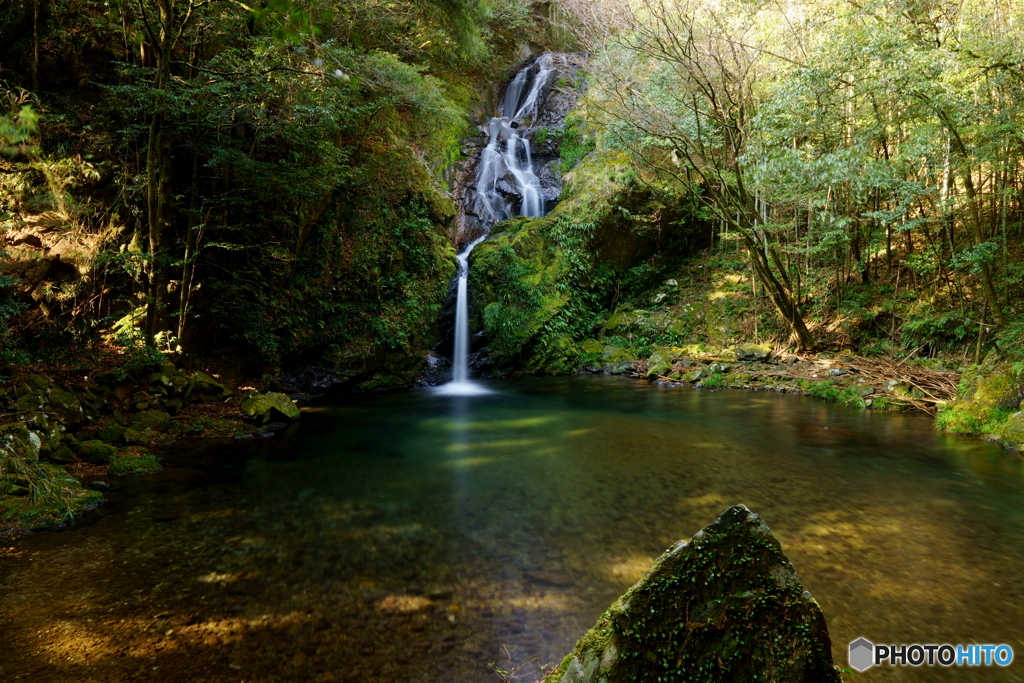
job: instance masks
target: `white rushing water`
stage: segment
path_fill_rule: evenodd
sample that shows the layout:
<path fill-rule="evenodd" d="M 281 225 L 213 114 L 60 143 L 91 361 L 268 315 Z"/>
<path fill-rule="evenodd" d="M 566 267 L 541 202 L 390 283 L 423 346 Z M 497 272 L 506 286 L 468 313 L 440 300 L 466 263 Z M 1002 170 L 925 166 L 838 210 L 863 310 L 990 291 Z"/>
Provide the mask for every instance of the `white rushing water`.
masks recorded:
<path fill-rule="evenodd" d="M 469 380 L 468 366 L 469 342 L 468 287 L 469 256 L 473 248 L 487 237 L 485 233 L 473 241 L 457 255 L 458 267 L 457 300 L 455 322 L 455 347 L 452 361 L 453 373 L 451 381 L 436 388 L 434 392 L 444 395 L 459 395 L 464 396 L 491 393 L 487 389 Z"/>
<path fill-rule="evenodd" d="M 497 116 L 491 119 L 487 126 L 488 143 L 481 151 L 476 174 L 476 190 L 471 209 L 484 226 L 484 233 L 467 245 L 458 255 L 458 273 L 454 355 L 452 361 L 453 372 L 451 381 L 436 388 L 435 393 L 447 395 L 473 395 L 490 392 L 486 389 L 470 381 L 468 365 L 469 347 L 468 288 L 469 256 L 473 248 L 486 238 L 491 226 L 504 219 L 516 215 L 539 217 L 545 214 L 540 182 L 534 167 L 529 139 L 519 135 L 520 122 L 528 117 L 532 120 L 536 116 L 544 89 L 554 72 L 550 55 L 541 55 L 534 67 L 521 69 L 508 85 Z M 508 194 L 521 197 L 518 207 L 511 203 Z M 505 183 L 505 192 L 500 191 Z"/>

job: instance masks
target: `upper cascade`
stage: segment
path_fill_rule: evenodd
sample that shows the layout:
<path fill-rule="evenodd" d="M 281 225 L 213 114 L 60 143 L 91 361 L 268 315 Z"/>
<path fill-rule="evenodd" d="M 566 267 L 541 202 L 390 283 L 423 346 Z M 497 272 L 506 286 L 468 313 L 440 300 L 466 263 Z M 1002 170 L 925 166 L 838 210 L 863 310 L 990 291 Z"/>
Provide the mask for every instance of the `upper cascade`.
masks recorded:
<path fill-rule="evenodd" d="M 561 189 L 554 166 L 558 148 L 549 143 L 538 154 L 534 147 L 534 137 L 542 127 L 548 133 L 555 132 L 562 127 L 564 117 L 579 97 L 579 91 L 555 87 L 560 78 L 572 74 L 586 63 L 585 53 L 545 53 L 524 63 L 516 72 L 498 99 L 495 115 L 480 128 L 483 144 L 474 151 L 456 190 L 456 196 L 460 209 L 453 238 L 457 244 L 464 245 L 487 233 L 495 223 L 516 215 L 535 217 L 543 216 L 557 200 Z M 546 134 L 540 140 L 548 140 Z"/>

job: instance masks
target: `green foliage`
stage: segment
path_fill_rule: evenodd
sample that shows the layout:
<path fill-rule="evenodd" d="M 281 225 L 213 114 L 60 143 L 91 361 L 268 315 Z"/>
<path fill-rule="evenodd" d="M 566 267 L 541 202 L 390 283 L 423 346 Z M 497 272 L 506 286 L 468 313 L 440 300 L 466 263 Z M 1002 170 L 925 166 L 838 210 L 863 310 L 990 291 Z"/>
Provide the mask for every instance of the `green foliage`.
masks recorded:
<path fill-rule="evenodd" d="M 138 378 L 164 368 L 167 363 L 166 357 L 160 350 L 149 344 L 144 335 L 137 325 L 143 310 L 137 310 L 114 323 L 111 330 L 111 340 L 116 346 L 120 347 L 123 360 L 119 366 L 114 369 L 119 381 L 125 381 L 132 377 Z"/>
<path fill-rule="evenodd" d="M 39 461 L 32 457 L 26 457 L 26 452 L 32 448 L 25 440 L 26 432 L 11 431 L 8 424 L 8 432 L 0 440 L 0 518 L 10 519 L 29 528 L 52 528 L 71 521 L 75 515 L 102 502 L 103 496 L 97 492 L 84 490 L 76 479 L 70 477 L 63 467 Z"/>
<path fill-rule="evenodd" d="M 952 312 L 935 312 L 921 311 L 915 316 L 905 321 L 902 327 L 904 344 L 909 347 L 929 344 L 934 346 L 949 345 L 962 342 L 973 334 L 977 335 L 977 328 L 962 316 Z"/>
<path fill-rule="evenodd" d="M 567 173 L 577 166 L 580 160 L 596 148 L 596 143 L 593 136 L 585 134 L 582 118 L 571 112 L 565 119 L 563 129 L 557 134 L 560 148 L 560 154 L 561 162 L 560 169 L 563 174 Z"/>
<path fill-rule="evenodd" d="M 10 321 L 24 309 L 25 305 L 16 299 L 13 290 L 17 280 L 8 275 L 0 273 L 0 376 L 5 376 L 10 365 L 19 365 L 27 362 L 28 358 L 24 351 L 17 346 L 11 334 Z M 0 252 L 0 260 L 6 256 L 3 252 Z"/>
<path fill-rule="evenodd" d="M 838 385 L 831 379 L 813 381 L 802 381 L 801 384 L 804 391 L 809 395 L 817 398 L 863 408 L 865 405 L 864 398 L 857 393 L 852 387 L 845 387 Z"/>
<path fill-rule="evenodd" d="M 240 3 L 199 3 L 186 25 L 180 11 L 171 19 L 184 33 L 174 52 L 163 59 L 142 19 L 159 20 L 151 4 L 101 6 L 87 0 L 63 0 L 52 10 L 44 9 L 38 37 L 23 30 L 33 16 L 20 5 L 0 18 L 0 30 L 16 39 L 0 47 L 0 60 L 12 73 L 33 74 L 33 50 L 47 56 L 40 66 L 38 99 L 15 84 L 0 87 L 0 149 L 19 153 L 16 171 L 0 173 L 0 212 L 13 214 L 11 224 L 31 212 L 56 211 L 90 238 L 103 232 L 95 253 L 83 254 L 85 277 L 69 285 L 60 306 L 50 306 L 58 325 L 84 311 L 92 318 L 81 328 L 95 330 L 152 296 L 147 280 L 155 266 L 165 270 L 170 283 L 162 318 L 174 331 L 150 348 L 130 329 L 112 340 L 125 349 L 125 375 L 157 364 L 160 349 L 181 344 L 187 352 L 233 349 L 246 361 L 276 363 L 291 355 L 328 353 L 355 373 L 375 368 L 406 372 L 437 339 L 443 297 L 455 265 L 445 231 L 455 209 L 447 195 L 447 173 L 468 131 L 465 114 L 479 80 L 498 77 L 537 22 L 523 0 L 394 0 L 305 5 L 273 0 L 252 10 Z M 147 148 L 156 139 L 170 160 L 168 223 L 161 236 L 160 253 L 148 254 Z M 50 63 L 77 64 L 74 79 L 66 82 Z M 170 64 L 166 81 L 154 67 Z M 17 313 L 3 309 L 0 323 Z"/>
<path fill-rule="evenodd" d="M 726 385 L 726 381 L 721 373 L 716 372 L 711 374 L 702 380 L 701 383 L 704 388 L 712 389 L 721 388 Z"/>

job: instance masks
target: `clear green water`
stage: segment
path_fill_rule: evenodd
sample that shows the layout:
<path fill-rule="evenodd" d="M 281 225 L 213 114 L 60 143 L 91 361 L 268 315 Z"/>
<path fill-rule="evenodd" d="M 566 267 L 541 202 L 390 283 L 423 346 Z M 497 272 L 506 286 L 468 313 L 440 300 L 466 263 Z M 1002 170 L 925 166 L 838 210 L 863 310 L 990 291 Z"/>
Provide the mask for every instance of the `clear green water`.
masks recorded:
<path fill-rule="evenodd" d="M 500 681 L 489 664 L 508 669 L 505 648 L 524 673 L 556 663 L 605 608 L 642 574 L 664 548 L 711 522 L 725 507 L 742 501 L 765 518 L 828 618 L 838 664 L 846 665 L 845 644 L 860 635 L 876 642 L 1008 642 L 1024 658 L 1024 468 L 1020 457 L 983 441 L 936 434 L 927 416 L 872 413 L 787 395 L 658 387 L 622 378 L 572 377 L 491 382 L 497 394 L 468 398 L 431 396 L 427 391 L 360 397 L 310 409 L 287 439 L 185 449 L 167 455 L 172 467 L 157 477 L 124 481 L 103 517 L 63 533 L 34 536 L 0 556 L 0 681 Z M 856 680 L 1024 681 L 1024 665 L 999 670 L 873 669 Z"/>

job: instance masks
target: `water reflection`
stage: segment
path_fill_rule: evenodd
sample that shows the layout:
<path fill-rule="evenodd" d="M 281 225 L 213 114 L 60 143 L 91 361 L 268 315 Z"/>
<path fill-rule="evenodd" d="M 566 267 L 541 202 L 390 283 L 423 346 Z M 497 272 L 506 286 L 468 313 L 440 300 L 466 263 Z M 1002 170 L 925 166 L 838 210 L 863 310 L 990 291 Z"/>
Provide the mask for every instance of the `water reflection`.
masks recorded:
<path fill-rule="evenodd" d="M 156 479 L 129 480 L 113 497 L 110 516 L 72 533 L 35 537 L 24 548 L 34 555 L 9 560 L 0 593 L 0 633 L 11 656 L 0 661 L 2 680 L 122 680 L 158 671 L 160 680 L 240 680 L 497 681 L 487 664 L 504 660 L 503 647 L 532 668 L 556 663 L 607 605 L 642 574 L 661 550 L 706 524 L 728 505 L 743 502 L 764 516 L 828 616 L 838 662 L 845 663 L 845 643 L 861 635 L 878 642 L 1007 642 L 1024 653 L 1020 634 L 1024 609 L 1024 480 L 1020 458 L 985 442 L 935 434 L 925 416 L 871 413 L 778 394 L 658 388 L 618 377 L 510 380 L 483 397 L 442 397 L 423 392 L 357 398 L 310 412 L 289 441 L 234 445 L 206 455 L 178 452 L 177 466 Z M 949 680 L 949 670 L 882 668 L 864 673 L 865 680 Z M 1005 670 L 957 670 L 956 680 L 1021 680 L 1020 664 Z"/>

